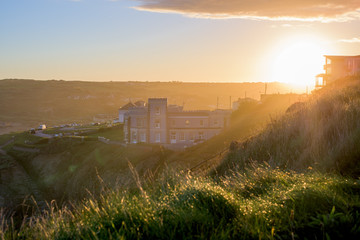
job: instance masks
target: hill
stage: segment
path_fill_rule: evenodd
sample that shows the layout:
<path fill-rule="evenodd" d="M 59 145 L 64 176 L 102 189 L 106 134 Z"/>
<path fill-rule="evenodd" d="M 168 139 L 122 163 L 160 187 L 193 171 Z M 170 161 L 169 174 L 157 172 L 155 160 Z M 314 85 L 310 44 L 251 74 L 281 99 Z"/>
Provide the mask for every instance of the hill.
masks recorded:
<path fill-rule="evenodd" d="M 233 113 L 231 126 L 219 135 L 208 141 L 182 151 L 175 152 L 159 148 L 159 146 L 141 144 L 124 147 L 120 144 L 123 136 L 122 125 L 110 127 L 105 124 L 98 126 L 85 126 L 48 128 L 42 132 L 46 134 L 64 134 L 64 137 L 57 137 L 50 139 L 24 132 L 15 134 L 0 135 L 0 145 L 10 142 L 3 150 L 7 151 L 8 155 L 0 155 L 0 163 L 2 163 L 0 170 L 0 186 L 2 190 L 0 194 L 0 207 L 6 207 L 10 211 L 23 203 L 24 197 L 33 195 L 38 203 L 55 200 L 60 205 L 79 201 L 89 196 L 89 191 L 93 194 L 98 193 L 102 188 L 100 183 L 103 182 L 112 187 L 134 186 L 134 179 L 127 163 L 130 162 L 142 178 L 152 177 L 166 166 L 180 170 L 189 169 L 195 170 L 196 166 L 209 159 L 208 166 L 212 166 L 222 159 L 227 150 L 230 143 L 234 140 L 243 139 L 263 126 L 268 120 L 270 115 L 282 114 L 292 102 L 282 100 L 284 96 L 278 95 L 279 101 L 265 101 L 261 103 L 254 102 L 242 104 L 239 110 Z M 111 142 L 101 142 L 97 137 L 105 137 Z M 83 140 L 80 136 L 71 136 L 75 134 L 85 135 Z"/>
<path fill-rule="evenodd" d="M 212 162 L 216 168 L 210 175 L 201 176 L 194 172 L 165 169 L 162 174 L 149 174 L 143 178 L 141 172 L 130 166 L 130 176 L 135 180 L 135 185 L 110 187 L 104 183 L 97 194 L 69 206 L 59 207 L 52 201 L 45 212 L 37 212 L 17 226 L 3 220 L 1 236 L 5 238 L 62 239 L 259 239 L 358 239 L 360 235 L 360 193 L 358 143 L 360 126 L 357 120 L 360 113 L 360 96 L 359 79 L 344 86 L 329 86 L 317 92 L 305 103 L 292 106 L 285 115 L 273 117 L 267 125 L 263 127 L 267 107 L 249 106 L 246 112 L 234 114 L 235 125 L 225 134 L 180 153 L 160 153 L 163 157 L 176 165 L 182 157 L 185 164 L 194 155 L 200 157 L 208 152 L 214 152 L 218 157 L 223 159 L 221 163 Z M 248 139 L 244 136 L 249 134 L 248 128 L 263 126 Z M 252 119 L 255 124 L 244 124 Z M 261 113 L 258 118 L 253 115 L 257 112 Z M 85 150 L 76 156 L 82 155 L 90 149 Z M 224 149 L 219 157 L 218 149 Z M 114 151 L 108 154 L 115 156 Z M 104 154 L 112 150 L 106 149 Z M 89 171 L 85 165 L 85 172 Z"/>
<path fill-rule="evenodd" d="M 360 104 L 360 89 L 359 80 L 348 81 L 346 86 L 333 85 L 315 92 L 307 102 L 296 106 L 283 117 L 273 120 L 260 134 L 239 143 L 235 146 L 222 164 L 217 168 L 217 172 L 223 174 L 229 169 L 233 170 L 233 166 L 241 168 L 253 162 L 267 162 L 273 168 L 278 167 L 281 169 L 304 170 L 310 167 L 323 172 L 334 172 L 355 177 L 360 176 Z"/>
<path fill-rule="evenodd" d="M 8 133 L 12 131 L 23 131 L 44 123 L 50 126 L 76 122 L 81 123 L 88 123 L 93 121 L 94 117 L 100 114 L 109 115 L 109 119 L 117 117 L 118 109 L 129 101 L 146 100 L 150 97 L 167 97 L 169 104 L 175 104 L 184 105 L 185 109 L 191 110 L 198 109 L 214 109 L 217 104 L 217 99 L 219 96 L 219 107 L 225 108 L 229 108 L 229 96 L 234 100 L 246 93 L 248 97 L 259 98 L 259 94 L 264 91 L 265 83 L 192 83 L 170 82 L 91 82 L 69 81 L 57 81 L 53 80 L 47 81 L 24 80 L 8 79 L 6 80 L 0 80 L 0 134 Z M 267 88 L 269 93 L 283 93 L 291 91 L 291 87 L 285 84 L 277 83 L 269 83 Z"/>

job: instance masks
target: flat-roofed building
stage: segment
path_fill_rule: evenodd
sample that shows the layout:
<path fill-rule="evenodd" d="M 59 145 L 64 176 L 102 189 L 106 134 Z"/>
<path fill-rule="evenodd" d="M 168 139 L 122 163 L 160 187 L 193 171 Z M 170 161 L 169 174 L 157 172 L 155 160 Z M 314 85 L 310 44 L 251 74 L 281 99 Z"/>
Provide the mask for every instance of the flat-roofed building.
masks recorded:
<path fill-rule="evenodd" d="M 325 55 L 325 63 L 324 67 L 325 73 L 317 75 L 316 83 L 316 87 L 320 87 L 327 84 L 331 83 L 337 80 L 345 77 L 354 76 L 360 76 L 360 55 L 354 56 L 339 56 Z"/>

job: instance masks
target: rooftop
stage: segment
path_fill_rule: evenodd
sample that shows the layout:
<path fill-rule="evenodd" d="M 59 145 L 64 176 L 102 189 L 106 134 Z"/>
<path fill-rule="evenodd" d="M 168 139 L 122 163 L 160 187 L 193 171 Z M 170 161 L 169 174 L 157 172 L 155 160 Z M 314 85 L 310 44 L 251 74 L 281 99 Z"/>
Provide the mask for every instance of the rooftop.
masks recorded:
<path fill-rule="evenodd" d="M 334 59 L 350 58 L 360 58 L 360 55 L 345 56 L 343 55 L 324 55 L 324 57 Z"/>
<path fill-rule="evenodd" d="M 134 103 L 130 102 L 126 104 L 119 109 L 122 110 L 127 110 L 133 107 L 137 107 L 136 106 Z"/>

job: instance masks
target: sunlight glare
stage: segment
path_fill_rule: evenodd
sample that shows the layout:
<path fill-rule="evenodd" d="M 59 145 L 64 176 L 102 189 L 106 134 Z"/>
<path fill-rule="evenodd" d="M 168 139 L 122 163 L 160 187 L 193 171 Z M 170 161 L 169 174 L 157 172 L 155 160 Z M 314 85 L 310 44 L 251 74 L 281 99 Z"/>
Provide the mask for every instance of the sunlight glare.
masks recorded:
<path fill-rule="evenodd" d="M 275 55 L 272 67 L 272 75 L 271 77 L 272 81 L 288 83 L 297 86 L 302 87 L 306 86 L 313 87 L 314 85 L 316 75 L 322 72 L 324 62 L 324 58 L 323 56 L 325 53 L 322 46 L 317 41 L 310 39 L 297 39 L 295 40 L 283 45 L 279 51 Z"/>

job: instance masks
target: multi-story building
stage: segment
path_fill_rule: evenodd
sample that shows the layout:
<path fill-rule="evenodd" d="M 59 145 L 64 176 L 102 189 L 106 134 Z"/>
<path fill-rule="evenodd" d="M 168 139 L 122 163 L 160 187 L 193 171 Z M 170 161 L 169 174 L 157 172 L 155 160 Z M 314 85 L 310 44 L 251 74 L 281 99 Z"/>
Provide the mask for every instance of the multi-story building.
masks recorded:
<path fill-rule="evenodd" d="M 182 106 L 172 105 L 167 105 L 167 98 L 150 98 L 144 106 L 136 106 L 129 107 L 127 111 L 124 115 L 124 127 L 125 143 L 142 143 L 173 144 L 182 144 L 189 146 L 208 139 L 220 133 L 222 129 L 227 127 L 229 125 L 230 121 L 231 110 L 225 110 L 219 109 L 212 111 L 205 110 L 193 111 L 183 111 Z"/>
<path fill-rule="evenodd" d="M 325 85 L 330 83 L 338 79 L 339 79 L 350 76 L 356 76 L 360 75 L 360 55 L 354 56 L 335 56 L 325 55 L 325 63 L 324 68 L 325 72 L 326 73 L 317 75 L 316 85 L 317 87 Z"/>

